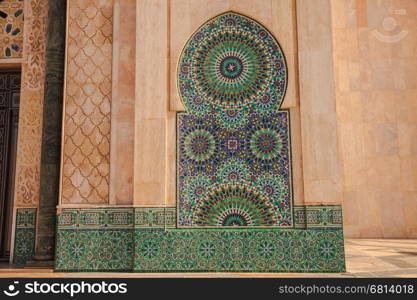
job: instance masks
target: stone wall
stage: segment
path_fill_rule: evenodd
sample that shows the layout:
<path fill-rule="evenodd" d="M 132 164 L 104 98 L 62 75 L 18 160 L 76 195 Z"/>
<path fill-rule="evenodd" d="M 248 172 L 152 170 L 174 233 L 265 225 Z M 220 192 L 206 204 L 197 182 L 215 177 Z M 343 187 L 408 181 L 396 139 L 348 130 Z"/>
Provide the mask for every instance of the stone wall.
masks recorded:
<path fill-rule="evenodd" d="M 68 29 L 61 197 L 58 212 L 57 269 L 71 271 L 276 271 L 318 271 L 339 272 L 344 270 L 344 257 L 341 211 L 340 174 L 335 124 L 334 86 L 323 86 L 325 79 L 319 80 L 317 89 L 313 69 L 331 50 L 331 26 L 325 30 L 324 44 L 317 48 L 316 56 L 311 59 L 308 49 L 315 45 L 315 40 L 307 37 L 312 34 L 317 37 L 324 31 L 309 29 L 309 23 L 330 24 L 329 0 L 319 0 L 326 10 L 325 17 L 320 17 L 321 10 L 304 1 L 297 12 L 294 0 L 174 0 L 136 0 L 136 20 L 129 13 L 122 23 L 123 9 L 135 7 L 130 2 L 70 0 L 68 12 Z M 219 223 L 206 225 L 213 228 L 180 228 L 179 214 L 175 209 L 178 193 L 188 192 L 178 184 L 181 154 L 177 122 L 185 109 L 179 95 L 179 58 L 189 38 L 202 25 L 209 21 L 213 27 L 214 17 L 227 12 L 234 12 L 254 19 L 266 28 L 258 31 L 251 20 L 239 24 L 237 16 L 228 26 L 242 26 L 240 30 L 251 33 L 252 44 L 248 41 L 248 47 L 258 54 L 264 47 L 252 49 L 253 41 L 261 40 L 272 49 L 282 49 L 286 62 L 274 55 L 274 64 L 261 62 L 265 55 L 258 60 L 257 71 L 268 77 L 269 71 L 280 76 L 264 84 L 251 85 L 256 94 L 245 101 L 280 101 L 276 107 L 266 106 L 271 113 L 284 115 L 285 141 L 274 143 L 282 146 L 279 157 L 286 162 L 277 163 L 276 154 L 257 160 L 255 168 L 290 168 L 290 135 L 293 142 L 293 190 L 286 180 L 284 195 L 291 195 L 272 209 L 278 210 L 291 203 L 285 218 L 278 213 L 279 225 L 260 221 L 255 229 L 250 221 L 242 228 L 218 228 Z M 305 67 L 302 71 L 306 84 L 299 86 L 297 58 L 299 40 L 302 44 Z M 327 77 L 332 76 L 333 61 L 327 57 L 325 72 Z M 297 39 L 297 18 L 303 18 L 302 39 Z M 245 139 L 245 163 L 251 164 L 248 143 Z M 136 63 L 128 66 L 128 60 L 133 58 L 131 46 L 135 46 Z M 280 43 L 279 47 L 268 42 L 271 32 Z M 288 89 L 281 107 L 285 113 L 278 111 L 286 86 L 288 79 Z M 265 187 L 265 193 L 277 190 L 274 179 L 271 187 Z M 308 159 L 302 161 L 301 152 L 312 151 Z M 124 28 L 136 28 L 135 34 L 122 32 Z M 259 121 L 250 123 L 254 126 L 270 126 Z M 251 108 L 237 107 L 238 113 L 245 108 L 258 111 L 261 107 Z M 261 118 L 273 123 L 280 118 Z M 318 192 L 321 187 L 327 188 L 328 194 Z M 309 189 L 307 193 L 302 192 L 306 181 Z M 281 193 L 270 197 L 278 202 Z M 242 202 L 251 201 L 244 193 Z M 324 143 L 317 140 L 324 132 Z M 252 174 L 243 169 L 244 177 Z M 275 88 L 281 88 L 279 95 L 275 94 Z M 256 181 L 257 172 L 250 179 Z M 330 122 L 319 122 L 322 117 Z M 304 167 L 309 172 L 303 177 Z M 269 90 L 272 96 L 264 98 Z M 295 126 L 289 131 L 289 122 Z M 232 128 L 244 131 L 232 124 Z M 283 73 L 284 65 L 289 71 Z M 286 172 L 287 180 L 292 175 Z M 132 91 L 136 94 L 133 102 Z"/>
<path fill-rule="evenodd" d="M 111 145 L 110 158 L 111 162 L 110 167 L 110 204 L 124 205 L 133 203 L 134 142 L 135 92 L 136 24 L 136 0 L 114 0 L 114 13 L 113 30 L 114 34 L 113 51 L 112 93 L 111 110 Z"/>
<path fill-rule="evenodd" d="M 19 207 L 36 207 L 39 200 L 39 181 L 41 150 L 44 87 L 45 69 L 46 33 L 46 26 L 48 11 L 48 0 L 30 0 L 25 2 L 24 10 L 25 16 L 25 25 L 23 46 L 22 75 L 18 138 L 16 170 L 15 205 Z"/>
<path fill-rule="evenodd" d="M 343 186 L 345 234 L 349 237 L 417 238 L 417 232 L 417 50 L 417 5 L 415 0 L 386 1 L 368 0 L 338 0 L 332 2 L 336 95 L 339 144 L 342 154 L 344 184 Z"/>
<path fill-rule="evenodd" d="M 68 24 L 64 119 L 63 149 L 62 164 L 62 203 L 69 204 L 109 204 L 110 150 L 110 133 L 112 82 L 113 20 L 113 1 L 105 0 L 70 0 L 68 4 Z"/>

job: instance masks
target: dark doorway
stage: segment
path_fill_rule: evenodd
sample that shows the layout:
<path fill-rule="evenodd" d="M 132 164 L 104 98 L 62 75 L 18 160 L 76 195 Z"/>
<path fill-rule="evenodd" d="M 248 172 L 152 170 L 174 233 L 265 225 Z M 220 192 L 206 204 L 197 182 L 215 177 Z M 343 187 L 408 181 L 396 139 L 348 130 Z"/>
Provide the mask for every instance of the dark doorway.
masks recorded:
<path fill-rule="evenodd" d="M 20 91 L 21 71 L 0 70 L 0 261 L 8 261 L 10 255 L 12 224 L 14 187 L 16 160 L 17 137 L 18 129 L 19 108 L 20 100 Z"/>

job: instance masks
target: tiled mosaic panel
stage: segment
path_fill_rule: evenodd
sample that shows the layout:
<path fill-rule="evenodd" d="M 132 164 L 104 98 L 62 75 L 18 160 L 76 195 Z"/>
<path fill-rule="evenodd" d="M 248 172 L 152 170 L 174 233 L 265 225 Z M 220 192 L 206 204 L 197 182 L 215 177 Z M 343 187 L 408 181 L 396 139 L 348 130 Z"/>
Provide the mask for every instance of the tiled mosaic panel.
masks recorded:
<path fill-rule="evenodd" d="M 122 228 L 124 229 L 132 227 L 141 228 L 158 228 L 175 227 L 176 217 L 176 209 L 171 207 L 164 208 L 108 208 L 86 209 L 66 209 L 58 215 L 58 226 L 63 229 L 76 228 L 86 228 L 90 229 L 99 228 Z"/>
<path fill-rule="evenodd" d="M 35 242 L 36 224 L 36 208 L 29 208 L 27 209 L 17 209 L 16 214 L 16 224 L 14 245 L 13 264 L 24 264 L 31 259 L 34 253 Z"/>
<path fill-rule="evenodd" d="M 236 13 L 225 13 L 214 18 L 205 23 L 190 37 L 183 50 L 180 58 L 178 70 L 178 85 L 181 98 L 189 113 L 203 115 L 212 110 L 232 113 L 231 108 L 235 114 L 224 115 L 224 121 L 231 126 L 241 121 L 241 112 L 251 109 L 259 113 L 268 113 L 277 111 L 280 107 L 283 100 L 287 85 L 287 68 L 284 55 L 278 43 L 269 31 L 254 20 Z"/>
<path fill-rule="evenodd" d="M 179 140 L 178 144 L 179 158 L 178 165 L 179 169 L 178 184 L 179 191 L 178 196 L 179 226 L 231 226 L 235 225 L 248 226 L 276 226 L 287 227 L 292 226 L 291 203 L 291 184 L 289 148 L 288 117 L 288 111 L 282 111 L 265 118 L 255 115 L 251 115 L 248 122 L 245 126 L 232 129 L 223 128 L 213 115 L 200 118 L 185 114 L 178 115 Z M 280 148 L 276 155 L 265 158 L 253 150 L 257 139 L 272 137 L 279 142 Z M 209 159 L 203 160 L 193 160 L 190 148 L 200 139 L 208 139 L 212 145 L 212 153 Z"/>
<path fill-rule="evenodd" d="M 315 272 L 325 271 L 330 272 L 339 272 L 344 271 L 343 239 L 341 231 L 311 231 L 289 230 L 253 230 L 249 229 L 233 230 L 207 229 L 203 230 L 143 231 L 136 231 L 135 271 L 231 271 L 254 272 L 304 271 Z"/>
<path fill-rule="evenodd" d="M 148 272 L 202 272 L 207 271 L 216 272 L 341 272 L 345 271 L 344 258 L 343 234 L 341 229 L 337 230 L 259 229 L 240 229 L 181 229 L 159 230 L 155 229 L 93 230 L 59 229 L 56 260 L 56 271 L 125 271 Z"/>
<path fill-rule="evenodd" d="M 57 231 L 57 238 L 55 262 L 55 270 L 78 271 L 133 271 L 134 249 L 134 233 L 132 229 L 81 229 L 66 229 Z"/>
<path fill-rule="evenodd" d="M 0 59 L 9 58 L 22 58 L 23 38 L 23 33 L 24 23 L 23 12 L 24 0 L 2 0 L 0 3 Z"/>
<path fill-rule="evenodd" d="M 178 72 L 178 83 L 182 100 L 188 112 L 178 114 L 177 125 L 177 185 L 178 227 L 228 227 L 232 226 L 255 227 L 260 226 L 293 227 L 292 208 L 289 126 L 289 112 L 284 110 L 279 111 L 285 92 L 287 81 L 287 70 L 283 53 L 273 36 L 263 27 L 253 20 L 235 13 L 226 13 L 209 21 L 197 30 L 187 43 L 181 55 Z"/>
<path fill-rule="evenodd" d="M 295 228 L 343 228 L 342 207 L 336 205 L 334 206 L 295 206 L 294 210 Z"/>

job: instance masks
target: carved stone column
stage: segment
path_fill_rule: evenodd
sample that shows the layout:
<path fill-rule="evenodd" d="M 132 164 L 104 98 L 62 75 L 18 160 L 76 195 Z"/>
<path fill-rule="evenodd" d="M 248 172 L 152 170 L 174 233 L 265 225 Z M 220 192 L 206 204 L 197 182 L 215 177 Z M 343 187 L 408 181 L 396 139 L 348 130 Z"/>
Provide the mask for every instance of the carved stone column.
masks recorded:
<path fill-rule="evenodd" d="M 66 0 L 49 0 L 49 7 L 47 32 L 46 66 L 45 75 L 45 94 L 43 108 L 43 123 L 42 146 L 40 181 L 40 193 L 37 220 L 35 251 L 33 260 L 27 265 L 37 267 L 52 267 L 54 258 L 55 248 L 56 208 L 58 203 L 59 195 L 60 164 L 61 148 L 61 134 L 64 78 L 65 43 L 66 29 Z"/>

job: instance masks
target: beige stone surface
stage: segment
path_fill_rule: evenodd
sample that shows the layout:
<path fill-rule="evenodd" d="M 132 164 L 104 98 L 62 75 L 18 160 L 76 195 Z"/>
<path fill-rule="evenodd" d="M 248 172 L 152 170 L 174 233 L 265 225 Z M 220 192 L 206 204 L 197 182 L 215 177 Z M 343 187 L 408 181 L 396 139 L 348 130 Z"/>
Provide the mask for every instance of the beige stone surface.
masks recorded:
<path fill-rule="evenodd" d="M 60 204 L 100 204 L 109 202 L 110 145 L 110 130 L 112 86 L 112 48 L 113 26 L 113 0 L 70 0 L 68 4 L 67 29 L 67 50 L 64 104 L 63 139 L 61 199 Z"/>
<path fill-rule="evenodd" d="M 343 195 L 342 186 L 342 174 L 340 156 L 338 148 L 335 96 L 335 88 L 333 79 L 334 73 L 334 64 L 332 54 L 332 30 L 330 0 L 319 0 L 315 1 L 297 1 L 297 18 L 299 57 L 300 108 L 304 189 L 304 198 L 305 204 L 341 204 Z"/>
<path fill-rule="evenodd" d="M 109 204 L 133 204 L 133 184 L 134 162 L 135 94 L 135 76 L 136 46 L 136 0 L 117 0 L 114 2 L 113 31 L 113 66 L 112 79 L 113 83 L 111 107 L 111 140 L 110 163 L 110 188 Z"/>
<path fill-rule="evenodd" d="M 41 150 L 42 128 L 44 91 L 46 36 L 46 32 L 48 9 L 48 0 L 30 0 L 24 2 L 24 11 L 25 17 L 24 26 L 23 57 L 21 62 L 22 72 L 22 80 L 20 100 L 19 123 L 17 151 L 16 174 L 14 204 L 15 207 L 36 207 L 39 199 L 39 181 Z"/>
<path fill-rule="evenodd" d="M 417 128 L 417 5 L 414 0 L 385 1 L 368 0 L 342 1 L 332 1 L 334 53 L 337 113 L 339 141 L 342 156 L 344 184 L 344 220 L 345 234 L 349 237 L 389 237 L 404 238 L 417 236 L 417 219 L 415 215 L 417 208 L 417 164 L 416 144 Z"/>
<path fill-rule="evenodd" d="M 163 0 L 143 0 L 137 2 L 136 45 L 136 92 L 135 115 L 134 178 L 134 204 L 142 206 L 165 206 L 166 199 L 167 153 L 167 119 L 169 103 L 168 68 L 169 68 L 168 37 L 168 2 Z"/>

